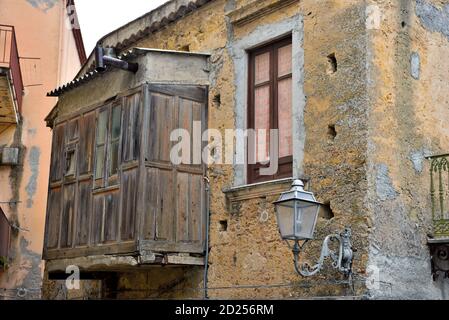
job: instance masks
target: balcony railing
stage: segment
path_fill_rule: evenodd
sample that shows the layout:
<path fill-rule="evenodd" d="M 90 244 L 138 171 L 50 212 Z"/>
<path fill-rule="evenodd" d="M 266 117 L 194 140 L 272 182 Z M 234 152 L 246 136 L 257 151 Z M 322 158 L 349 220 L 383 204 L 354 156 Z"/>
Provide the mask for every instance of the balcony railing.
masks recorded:
<path fill-rule="evenodd" d="M 12 83 L 13 93 L 19 114 L 21 114 L 22 104 L 22 94 L 24 89 L 19 57 L 15 33 L 15 30 L 13 26 L 3 25 L 0 24 L 0 68 L 8 69 L 10 73 L 9 76 Z"/>
<path fill-rule="evenodd" d="M 432 207 L 433 229 L 435 237 L 449 237 L 449 163 L 449 154 L 445 154 L 443 155 L 439 155 L 428 157 L 430 161 L 430 191 Z"/>

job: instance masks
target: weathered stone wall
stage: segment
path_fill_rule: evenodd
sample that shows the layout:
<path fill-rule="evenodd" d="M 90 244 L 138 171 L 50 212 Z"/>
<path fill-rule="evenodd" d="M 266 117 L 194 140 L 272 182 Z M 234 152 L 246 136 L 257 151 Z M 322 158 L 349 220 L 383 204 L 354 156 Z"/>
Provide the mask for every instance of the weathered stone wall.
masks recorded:
<path fill-rule="evenodd" d="M 306 110 L 299 120 L 305 125 L 296 132 L 296 140 L 304 140 L 305 152 L 299 152 L 296 170 L 297 174 L 309 177 L 311 187 L 321 201 L 329 203 L 335 216 L 332 220 L 319 219 L 317 239 L 323 239 L 327 233 L 341 231 L 345 225 L 353 226 L 354 246 L 357 250 L 353 269 L 360 276 L 364 276 L 367 257 L 367 213 L 363 206 L 366 184 L 364 169 L 366 149 L 365 31 L 365 10 L 363 4 L 357 1 L 306 1 L 288 6 L 238 27 L 233 25 L 225 14 L 250 2 L 216 1 L 135 45 L 168 49 L 185 49 L 212 52 L 212 68 L 209 108 L 209 127 L 221 129 L 244 128 L 246 120 L 240 118 L 245 112 L 237 102 L 241 90 L 239 77 L 245 77 L 244 65 L 235 65 L 236 46 L 240 44 L 242 39 L 254 37 L 258 29 L 265 29 L 274 35 L 289 20 L 296 19 L 301 27 L 300 34 L 303 48 L 295 48 L 300 62 L 305 61 L 305 65 L 294 65 L 300 72 L 299 86 L 304 86 L 297 95 L 307 95 Z M 355 280 L 356 291 L 352 292 L 346 284 L 336 285 L 334 280 L 342 280 L 341 276 L 333 272 L 327 275 L 305 280 L 298 278 L 293 268 L 291 252 L 287 245 L 280 240 L 272 204 L 278 195 L 253 197 L 242 202 L 237 212 L 227 211 L 226 198 L 221 190 L 241 185 L 245 175 L 238 175 L 232 166 L 213 165 L 209 169 L 211 185 L 210 267 L 208 277 L 209 296 L 216 298 L 260 298 L 299 297 L 321 295 L 361 295 L 364 291 L 363 281 Z M 338 70 L 334 75 L 328 72 L 329 64 L 328 57 L 334 53 L 338 63 Z M 320 249 L 318 241 L 312 245 L 307 258 L 316 259 Z M 337 137 L 329 136 L 329 126 L 336 129 Z M 259 44 L 264 43 L 268 39 L 261 36 Z M 227 229 L 223 230 L 222 223 L 227 223 Z"/>
<path fill-rule="evenodd" d="M 380 285 L 371 289 L 372 297 L 434 299 L 447 298 L 448 282 L 432 282 L 431 275 L 429 251 L 426 244 L 428 235 L 431 231 L 431 208 L 429 192 L 429 163 L 423 157 L 433 154 L 446 153 L 449 148 L 447 137 L 448 109 L 448 88 L 449 66 L 446 58 L 449 53 L 449 34 L 447 28 L 449 24 L 449 1 L 403 0 L 399 1 L 368 1 L 381 16 L 379 27 L 369 30 L 369 73 L 367 81 L 370 95 L 369 118 L 368 172 L 369 190 L 366 201 L 373 216 L 373 225 L 369 251 L 369 268 L 379 275 Z"/>
<path fill-rule="evenodd" d="M 246 183 L 244 168 L 228 165 L 212 165 L 207 172 L 211 180 L 210 212 L 211 216 L 208 296 L 214 298 L 277 298 L 325 296 L 356 296 L 414 298 L 442 298 L 441 283 L 431 282 L 429 253 L 426 244 L 426 235 L 430 230 L 427 165 L 423 157 L 429 153 L 448 152 L 448 143 L 444 138 L 447 108 L 448 76 L 448 27 L 434 21 L 447 21 L 447 1 L 387 1 L 307 0 L 296 2 L 242 24 L 233 24 L 230 13 L 257 1 L 216 0 L 131 46 L 206 52 L 211 53 L 211 66 L 209 106 L 209 127 L 221 130 L 244 128 L 246 121 L 245 88 L 246 66 L 242 52 L 256 44 L 260 36 L 260 44 L 287 32 L 294 32 L 294 103 L 295 175 L 308 180 L 308 186 L 320 201 L 328 205 L 327 213 L 318 220 L 316 239 L 306 251 L 305 260 L 314 263 L 317 258 L 324 235 L 352 226 L 354 257 L 354 288 L 343 282 L 344 278 L 328 266 L 317 276 L 307 279 L 299 278 L 294 271 L 291 250 L 279 237 L 272 202 L 279 196 L 259 186 L 236 189 Z M 120 274 L 115 285 L 119 298 L 202 297 L 203 268 L 164 269 Z M 369 24 L 373 8 L 382 13 L 378 26 Z M 231 194 L 238 194 L 244 190 L 244 200 L 229 204 Z M 373 287 L 367 288 L 364 282 L 369 275 L 374 282 Z M 288 188 L 290 181 L 280 181 L 277 186 Z M 441 15 L 441 20 L 429 19 L 433 15 Z"/>
<path fill-rule="evenodd" d="M 251 196 L 237 205 L 239 210 L 229 210 L 223 190 L 245 184 L 244 170 L 228 165 L 214 165 L 209 168 L 211 183 L 211 201 L 210 250 L 208 280 L 208 296 L 215 298 L 270 298 L 345 295 L 363 295 L 364 283 L 358 279 L 364 275 L 367 258 L 367 212 L 362 204 L 366 193 L 365 165 L 367 123 L 366 114 L 365 7 L 358 1 L 297 2 L 236 27 L 226 14 L 249 3 L 222 0 L 213 2 L 132 46 L 210 52 L 212 65 L 209 104 L 209 127 L 222 130 L 245 127 L 246 119 L 245 89 L 241 87 L 246 67 L 244 59 L 238 60 L 243 50 L 284 34 L 294 32 L 295 73 L 295 92 L 300 110 L 295 110 L 297 128 L 295 132 L 295 174 L 308 178 L 311 188 L 321 201 L 329 204 L 334 216 L 331 220 L 323 218 L 319 220 L 317 239 L 322 240 L 327 233 L 340 231 L 347 225 L 353 227 L 354 246 L 357 250 L 353 267 L 357 275 L 354 292 L 347 284 L 335 284 L 343 278 L 328 267 L 322 275 L 309 279 L 301 279 L 294 273 L 291 251 L 279 236 L 272 203 L 278 196 L 272 194 Z M 176 290 L 170 293 L 158 292 L 163 296 L 175 298 L 192 296 L 192 288 L 202 288 L 202 270 L 195 271 L 189 279 L 179 270 L 162 269 L 158 271 L 120 274 L 117 286 L 121 298 L 135 297 L 148 298 L 159 296 L 151 290 L 156 289 L 141 279 L 155 279 L 168 289 L 176 278 Z M 320 249 L 320 240 L 311 245 L 306 255 L 310 260 L 316 259 Z M 329 71 L 328 55 L 336 56 L 338 68 L 335 73 Z M 335 128 L 336 134 L 328 133 Z M 74 90 L 79 94 L 81 88 Z"/>
<path fill-rule="evenodd" d="M 44 278 L 43 299 L 58 300 L 85 300 L 108 299 L 120 299 L 124 300 L 139 299 L 200 299 L 204 297 L 202 267 L 178 267 L 160 268 L 157 267 L 138 271 L 125 271 L 117 273 L 98 274 L 94 274 L 90 277 L 82 279 L 79 283 L 79 289 L 68 290 L 66 284 L 66 280 L 48 280 L 48 272 Z"/>

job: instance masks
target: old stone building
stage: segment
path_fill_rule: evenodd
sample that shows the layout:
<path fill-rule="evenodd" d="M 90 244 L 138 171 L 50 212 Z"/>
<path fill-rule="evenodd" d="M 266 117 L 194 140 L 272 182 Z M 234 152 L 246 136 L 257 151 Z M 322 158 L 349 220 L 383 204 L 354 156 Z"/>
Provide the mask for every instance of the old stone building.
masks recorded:
<path fill-rule="evenodd" d="M 431 274 L 447 270 L 447 217 L 443 204 L 447 204 L 447 163 L 444 157 L 427 160 L 428 156 L 448 153 L 447 133 L 449 79 L 449 0 L 356 1 L 338 0 L 212 0 L 173 0 L 100 39 L 98 50 L 104 49 L 125 70 L 101 65 L 103 54 L 91 54 L 75 80 L 48 93 L 60 99 L 46 121 L 53 130 L 53 149 L 46 231 L 44 297 L 51 298 L 272 298 L 342 297 L 447 299 L 448 280 Z M 318 259 L 324 236 L 351 227 L 354 255 L 351 280 L 334 270 L 329 263 L 314 277 L 301 277 L 295 273 L 291 249 L 280 237 L 273 204 L 281 192 L 289 189 L 293 178 L 301 178 L 323 205 L 313 240 L 302 257 L 312 264 Z M 190 132 L 196 119 L 204 128 L 218 129 L 224 137 L 227 129 L 279 129 L 280 138 L 278 175 L 261 176 L 261 166 L 238 163 L 238 146 L 231 152 L 232 164 L 177 166 L 168 161 L 170 129 L 183 128 Z M 64 281 L 69 265 L 81 270 L 81 288 L 69 291 Z M 226 154 L 225 150 L 212 149 L 214 154 Z M 430 179 L 431 162 L 436 171 Z"/>

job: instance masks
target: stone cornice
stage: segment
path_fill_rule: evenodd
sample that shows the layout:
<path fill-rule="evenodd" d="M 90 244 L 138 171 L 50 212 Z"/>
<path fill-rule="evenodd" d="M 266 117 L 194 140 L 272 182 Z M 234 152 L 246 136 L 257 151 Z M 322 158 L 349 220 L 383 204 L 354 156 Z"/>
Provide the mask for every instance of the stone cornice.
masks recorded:
<path fill-rule="evenodd" d="M 231 21 L 235 26 L 242 26 L 264 15 L 266 15 L 280 9 L 288 6 L 294 3 L 299 2 L 299 0 L 258 0 L 250 3 L 242 7 L 232 11 L 227 14 Z"/>

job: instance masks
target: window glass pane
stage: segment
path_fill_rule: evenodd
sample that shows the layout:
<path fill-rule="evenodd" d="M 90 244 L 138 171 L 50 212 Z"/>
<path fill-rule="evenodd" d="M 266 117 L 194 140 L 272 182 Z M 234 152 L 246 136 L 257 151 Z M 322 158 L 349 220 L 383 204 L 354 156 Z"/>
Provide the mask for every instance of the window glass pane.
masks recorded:
<path fill-rule="evenodd" d="M 99 179 L 103 178 L 104 159 L 105 157 L 105 149 L 104 145 L 102 146 L 97 147 L 96 152 L 96 164 L 95 175 L 95 179 Z"/>
<path fill-rule="evenodd" d="M 111 151 L 110 158 L 110 170 L 109 174 L 110 176 L 114 175 L 118 173 L 118 168 L 119 144 L 117 140 L 116 142 L 112 143 L 111 146 L 110 153 Z"/>
<path fill-rule="evenodd" d="M 255 99 L 254 103 L 255 107 L 255 128 L 254 126 L 256 137 L 256 158 L 257 162 L 261 162 L 269 160 L 269 140 L 270 118 L 270 89 L 269 85 L 265 85 L 267 86 L 260 87 L 255 90 Z M 258 131 L 261 129 L 265 129 L 265 135 L 263 131 Z"/>
<path fill-rule="evenodd" d="M 73 150 L 69 151 L 68 151 L 66 155 L 66 175 L 74 175 L 75 173 L 75 163 L 76 165 L 75 158 L 75 151 Z"/>
<path fill-rule="evenodd" d="M 264 82 L 269 81 L 270 75 L 270 53 L 268 52 L 263 54 L 262 54 L 255 57 L 255 83 L 256 85 Z"/>
<path fill-rule="evenodd" d="M 280 158 L 292 155 L 292 79 L 288 78 L 283 80 L 278 83 L 278 105 L 279 137 L 279 156 Z"/>
<path fill-rule="evenodd" d="M 121 110 L 120 106 L 115 106 L 112 110 L 112 130 L 111 135 L 113 140 L 116 139 L 117 139 L 120 137 L 121 125 Z"/>
<path fill-rule="evenodd" d="M 292 73 L 292 44 L 285 46 L 278 49 L 278 75 L 279 77 Z"/>
<path fill-rule="evenodd" d="M 108 113 L 106 109 L 105 111 L 103 111 L 99 114 L 97 132 L 97 145 L 105 143 L 106 135 L 107 131 Z"/>

